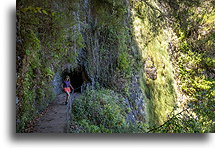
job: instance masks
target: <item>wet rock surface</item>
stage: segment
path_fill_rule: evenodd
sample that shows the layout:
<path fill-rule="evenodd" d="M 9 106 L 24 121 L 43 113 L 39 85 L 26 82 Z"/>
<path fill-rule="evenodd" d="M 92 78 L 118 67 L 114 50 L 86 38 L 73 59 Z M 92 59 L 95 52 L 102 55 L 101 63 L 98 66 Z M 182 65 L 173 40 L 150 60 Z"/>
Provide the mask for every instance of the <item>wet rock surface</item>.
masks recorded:
<path fill-rule="evenodd" d="M 144 97 L 143 93 L 140 88 L 139 80 L 139 76 L 137 74 L 133 74 L 132 79 L 131 87 L 130 91 L 130 95 L 129 97 L 130 99 L 126 101 L 128 105 L 128 108 L 132 109 L 130 110 L 132 111 L 127 114 L 127 120 L 133 122 L 131 123 L 135 123 L 135 121 L 145 121 L 145 110 L 144 105 L 145 107 Z"/>

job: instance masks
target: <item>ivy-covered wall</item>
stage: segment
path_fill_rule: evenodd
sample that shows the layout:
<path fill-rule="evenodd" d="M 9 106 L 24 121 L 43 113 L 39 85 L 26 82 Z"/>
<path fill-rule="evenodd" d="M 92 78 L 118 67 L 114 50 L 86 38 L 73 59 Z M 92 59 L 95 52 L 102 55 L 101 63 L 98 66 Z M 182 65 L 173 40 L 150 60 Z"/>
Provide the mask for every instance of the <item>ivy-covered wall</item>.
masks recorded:
<path fill-rule="evenodd" d="M 62 67 L 67 63 L 72 63 L 73 67 L 76 67 L 77 63 L 77 54 L 79 49 L 83 47 L 83 40 L 79 30 L 76 29 L 78 22 L 73 15 L 70 10 L 77 3 L 66 1 L 63 3 L 59 1 L 37 1 L 19 0 L 17 3 L 17 28 L 16 65 L 17 63 L 16 69 L 17 81 L 16 85 L 17 105 L 17 131 L 22 131 L 28 122 L 46 107 L 50 101 L 54 100 L 56 93 L 53 83 L 53 79 L 57 72 L 62 72 Z"/>
<path fill-rule="evenodd" d="M 61 91 L 59 86 L 65 73 L 82 68 L 90 81 L 93 88 L 81 97 L 82 104 L 75 102 L 80 108 L 96 100 L 92 105 L 107 110 L 114 107 L 119 109 L 110 113 L 110 117 L 116 113 L 121 119 L 113 117 L 114 121 L 107 124 L 111 129 L 95 124 L 100 123 L 90 119 L 91 115 L 95 114 L 94 110 L 82 119 L 77 118 L 73 123 L 79 123 L 84 126 L 86 131 L 102 132 L 100 131 L 116 132 L 134 130 L 138 132 L 147 132 L 146 128 L 153 128 L 164 124 L 167 129 L 155 128 L 154 132 L 211 132 L 214 120 L 214 69 L 215 65 L 214 52 L 214 0 L 205 1 L 199 0 L 186 1 L 164 0 L 75 0 L 50 0 L 18 0 L 16 15 L 17 30 L 16 63 L 16 98 L 17 132 L 24 132 L 26 125 L 52 101 Z M 176 114 L 184 108 L 189 108 L 188 114 Z M 129 124 L 119 129 L 113 124 Z M 123 101 L 122 106 L 113 104 L 119 101 Z M 186 125 L 190 123 L 193 127 L 183 129 Z M 79 117 L 77 107 L 74 116 Z M 106 104 L 97 104 L 105 100 Z M 105 114 L 101 114 L 101 119 L 105 118 Z M 133 128 L 133 124 L 141 128 Z M 89 95 L 91 91 L 95 95 Z M 89 98 L 88 102 L 84 99 Z"/>
<path fill-rule="evenodd" d="M 100 1 L 98 0 L 77 0 L 72 2 L 68 1 L 39 1 L 35 2 L 24 0 L 20 0 L 17 4 L 17 94 L 18 101 L 17 106 L 17 131 L 22 131 L 28 122 L 47 106 L 55 97 L 60 91 L 58 86 L 61 80 L 62 74 L 65 70 L 70 71 L 78 67 L 84 68 L 94 89 L 98 86 L 113 90 L 122 94 L 124 97 L 133 102 L 132 107 L 135 111 L 134 116 L 130 114 L 130 120 L 144 120 L 144 114 L 143 95 L 140 89 L 138 80 L 132 81 L 139 74 L 135 61 L 140 57 L 131 36 L 131 22 L 129 8 L 129 1 L 122 0 L 117 2 L 109 0 Z M 135 85 L 131 90 L 130 85 Z M 135 101 L 140 98 L 142 101 Z M 137 91 L 139 95 L 134 95 Z"/>

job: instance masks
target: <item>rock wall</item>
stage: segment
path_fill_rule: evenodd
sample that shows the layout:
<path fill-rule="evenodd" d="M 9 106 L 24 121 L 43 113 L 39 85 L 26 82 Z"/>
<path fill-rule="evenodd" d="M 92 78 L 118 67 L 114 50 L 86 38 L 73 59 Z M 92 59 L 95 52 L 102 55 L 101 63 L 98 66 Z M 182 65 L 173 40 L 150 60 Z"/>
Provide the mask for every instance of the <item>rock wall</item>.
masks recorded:
<path fill-rule="evenodd" d="M 140 88 L 138 77 L 139 73 L 135 62 L 140 58 L 136 44 L 133 40 L 131 34 L 130 2 L 122 0 L 116 2 L 111 0 L 76 0 L 72 2 L 68 1 L 61 2 L 59 1 L 42 1 L 32 2 L 24 0 L 20 0 L 17 5 L 17 95 L 19 99 L 19 103 L 17 103 L 17 131 L 22 131 L 30 120 L 47 106 L 49 102 L 53 100 L 56 96 L 62 92 L 60 86 L 64 72 L 71 72 L 79 67 L 83 68 L 93 88 L 96 89 L 96 85 L 121 93 L 124 97 L 128 98 L 132 110 L 129 114 L 130 116 L 129 120 L 136 121 L 144 121 L 144 101 L 143 93 Z"/>
<path fill-rule="evenodd" d="M 212 120 L 212 111 L 205 115 L 203 110 L 204 106 L 209 106 L 213 109 L 213 102 L 211 98 L 214 98 L 214 43 L 214 2 L 211 0 L 204 2 L 200 0 L 187 1 L 127 0 L 60 0 L 40 0 L 36 1 L 24 0 L 17 1 L 17 19 L 16 72 L 17 80 L 16 84 L 17 124 L 17 131 L 22 132 L 28 122 L 43 110 L 58 94 L 62 93 L 60 85 L 65 74 L 69 74 L 73 77 L 73 73 L 77 72 L 84 75 L 79 79 L 88 82 L 93 90 L 97 90 L 98 88 L 111 90 L 123 96 L 127 105 L 127 122 L 131 121 L 134 125 L 139 122 L 145 123 L 151 127 L 163 124 L 174 110 L 178 99 L 183 94 L 200 101 L 203 107 L 198 107 L 199 102 L 190 102 L 194 108 L 196 114 L 203 119 L 204 123 L 211 124 Z M 205 99 L 206 104 L 202 103 L 201 98 Z"/>

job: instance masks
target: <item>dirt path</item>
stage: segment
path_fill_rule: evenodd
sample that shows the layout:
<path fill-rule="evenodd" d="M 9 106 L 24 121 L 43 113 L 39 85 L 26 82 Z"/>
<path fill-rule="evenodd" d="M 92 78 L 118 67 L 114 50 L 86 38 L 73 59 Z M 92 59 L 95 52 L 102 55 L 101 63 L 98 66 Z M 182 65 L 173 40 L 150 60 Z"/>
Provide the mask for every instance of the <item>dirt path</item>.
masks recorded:
<path fill-rule="evenodd" d="M 46 113 L 37 121 L 33 129 L 33 133 L 65 133 L 67 132 L 67 128 L 68 116 L 67 117 L 68 106 L 64 104 L 65 102 L 65 100 L 66 94 L 61 94 L 57 96 L 56 100 L 51 103 L 48 107 L 48 109 Z M 71 95 L 72 100 L 71 102 L 79 96 L 81 94 L 74 93 L 72 97 Z"/>

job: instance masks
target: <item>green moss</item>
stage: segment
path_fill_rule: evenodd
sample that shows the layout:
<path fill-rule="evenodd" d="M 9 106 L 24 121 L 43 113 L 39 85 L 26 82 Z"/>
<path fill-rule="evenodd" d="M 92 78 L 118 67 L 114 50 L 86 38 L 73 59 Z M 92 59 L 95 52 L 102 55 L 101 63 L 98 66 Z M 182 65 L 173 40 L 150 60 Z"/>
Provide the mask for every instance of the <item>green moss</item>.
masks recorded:
<path fill-rule="evenodd" d="M 196 3 L 184 1 L 170 3 L 162 2 L 169 6 L 165 10 L 167 14 L 171 14 L 172 16 L 166 18 L 173 20 L 172 25 L 168 26 L 173 28 L 174 33 L 164 27 L 168 25 L 161 26 L 165 23 L 163 15 L 158 3 L 156 1 L 140 2 L 133 2 L 133 22 L 135 39 L 142 53 L 143 61 L 147 61 L 148 56 L 153 60 L 151 67 L 156 67 L 157 71 L 157 80 L 148 79 L 144 74 L 141 85 L 143 90 L 145 90 L 146 97 L 148 98 L 147 102 L 148 117 L 150 125 L 156 125 L 164 123 L 168 119 L 167 115 L 172 111 L 175 104 L 176 92 L 174 76 L 172 72 L 173 69 L 170 62 L 167 49 L 168 49 L 168 39 L 170 39 L 174 36 L 176 39 L 172 41 L 179 44 L 173 45 L 175 49 L 174 49 L 171 54 L 176 71 L 176 75 L 180 78 L 176 80 L 180 83 L 177 87 L 183 90 L 184 93 L 196 101 L 186 101 L 193 105 L 194 114 L 201 120 L 197 120 L 191 117 L 178 116 L 164 126 L 163 132 L 184 132 L 182 131 L 199 132 L 208 131 L 211 129 L 212 111 L 211 113 L 203 106 L 211 106 L 213 99 L 210 97 L 211 91 L 214 87 L 214 80 L 211 76 L 211 68 L 214 67 L 214 59 L 210 57 L 213 52 L 213 38 L 214 32 L 211 27 L 214 25 L 214 10 L 212 4 L 208 1 L 195 1 Z M 193 126 L 190 128 L 184 129 L 187 123 Z M 207 110 L 208 115 L 204 114 L 202 110 Z M 204 103 L 197 104 L 203 100 L 204 100 Z M 168 37 L 171 33 L 173 36 Z M 150 61 L 146 63 L 149 64 Z"/>
<path fill-rule="evenodd" d="M 80 32 L 77 36 L 76 43 L 79 49 L 80 48 L 84 48 L 85 44 L 84 46 L 83 41 L 84 43 L 82 35 Z"/>
<path fill-rule="evenodd" d="M 214 102 L 214 87 L 213 71 L 215 64 L 215 60 L 212 55 L 214 54 L 214 10 L 210 1 L 175 1 L 170 3 L 165 1 L 159 2 L 153 0 L 147 1 L 131 1 L 132 26 L 130 23 L 129 12 L 124 0 L 95 0 L 90 3 L 92 9 L 91 14 L 96 21 L 92 23 L 89 19 L 90 25 L 84 25 L 81 31 L 76 31 L 77 25 L 85 23 L 85 12 L 79 11 L 83 6 L 77 5 L 83 1 L 66 1 L 63 3 L 55 1 L 51 4 L 49 0 L 32 2 L 25 0 L 20 0 L 17 4 L 17 19 L 18 29 L 17 33 L 22 42 L 17 51 L 21 60 L 19 64 L 21 67 L 18 72 L 17 95 L 20 99 L 17 115 L 20 122 L 17 129 L 21 131 L 26 125 L 28 121 L 32 119 L 34 115 L 43 109 L 54 97 L 51 87 L 46 87 L 51 81 L 55 72 L 62 64 L 71 63 L 75 68 L 79 50 L 83 48 L 86 50 L 86 58 L 87 70 L 91 76 L 95 78 L 101 85 L 108 88 L 112 88 L 118 92 L 129 96 L 129 83 L 133 72 L 141 72 L 144 67 L 143 63 L 147 62 L 149 67 L 156 67 L 156 79 L 152 80 L 147 75 L 143 74 L 140 79 L 141 87 L 146 96 L 147 108 L 147 122 L 151 127 L 162 124 L 166 121 L 175 104 L 176 92 L 173 70 L 168 53 L 169 44 L 172 35 L 177 34 L 177 45 L 173 45 L 178 58 L 174 60 L 179 82 L 179 88 L 193 100 L 187 103 L 198 118 L 196 122 L 188 118 L 176 117 L 168 126 L 164 131 L 174 131 L 167 128 L 174 127 L 176 132 L 183 132 L 182 128 L 187 126 L 180 121 L 185 121 L 190 120 L 192 127 L 186 131 L 197 132 L 202 132 L 211 131 L 212 124 L 214 116 L 213 112 Z M 104 132 L 108 133 L 119 132 L 144 132 L 146 126 L 141 123 L 135 125 L 136 128 L 126 122 L 126 113 L 130 111 L 123 102 L 123 97 L 113 91 L 101 89 L 96 91 L 88 91 L 80 98 L 79 102 L 75 101 L 75 109 L 73 113 L 75 117 L 73 124 L 77 124 L 80 128 L 72 132 Z M 86 38 L 86 42 L 83 38 L 83 31 L 93 39 Z M 72 12 L 78 12 L 79 19 L 75 18 Z M 119 84 L 115 85 L 115 80 L 120 80 Z M 95 46 L 101 48 L 93 51 Z M 166 5 L 165 11 L 161 10 Z M 167 28 L 167 22 L 171 20 Z M 135 51 L 137 46 L 139 52 Z M 163 3 L 162 7 L 158 6 Z M 96 38 L 96 42 L 92 41 Z M 173 33 L 170 28 L 173 28 Z M 179 125 L 178 127 L 172 124 Z"/>
<path fill-rule="evenodd" d="M 69 9 L 75 5 L 66 2 L 63 4 L 59 3 L 55 3 L 59 8 L 63 6 L 64 9 L 58 9 L 49 6 L 53 4 L 47 1 L 37 1 L 29 3 L 25 0 L 18 1 L 17 10 L 17 16 L 18 24 L 17 37 L 22 40 L 21 45 L 17 46 L 17 53 L 21 60 L 17 65 L 21 65 L 18 74 L 19 76 L 17 82 L 17 95 L 20 100 L 17 109 L 17 128 L 17 132 L 25 132 L 24 129 L 29 121 L 37 114 L 45 108 L 53 99 L 55 97 L 51 83 L 55 72 L 60 67 L 60 63 L 63 64 L 69 61 L 75 66 L 75 62 L 78 55 L 77 51 L 73 50 L 72 46 L 76 45 L 77 50 L 84 47 L 83 38 L 80 32 L 74 32 L 72 26 L 77 25 L 77 23 L 72 15 L 69 10 Z"/>
<path fill-rule="evenodd" d="M 138 8 L 132 13 L 134 14 L 133 19 L 134 31 L 135 39 L 142 54 L 142 61 L 147 61 L 147 66 L 152 67 L 154 66 L 157 70 L 157 79 L 153 80 L 149 78 L 144 74 L 141 81 L 141 86 L 144 91 L 146 95 L 146 99 L 147 105 L 146 109 L 147 111 L 147 121 L 151 127 L 162 124 L 168 119 L 168 115 L 172 112 L 174 107 L 176 103 L 176 91 L 174 79 L 172 64 L 171 64 L 167 49 L 168 49 L 168 34 L 172 34 L 166 30 L 157 28 L 157 32 L 151 32 L 151 28 L 152 30 L 155 22 L 149 22 L 153 19 L 158 21 L 155 16 L 149 16 L 150 20 L 149 21 L 148 15 L 152 15 L 148 11 L 143 10 L 141 12 L 137 12 Z M 148 7 L 143 3 L 139 3 L 137 7 Z M 158 24 L 162 24 L 162 22 L 157 22 Z M 151 57 L 152 61 L 147 58 Z M 146 9 L 151 9 L 150 7 Z M 157 33 L 156 35 L 152 33 Z M 151 61 L 151 66 L 149 65 Z"/>
<path fill-rule="evenodd" d="M 130 59 L 128 53 L 124 52 L 125 53 L 121 53 L 119 56 L 119 66 L 120 70 L 125 71 L 127 73 L 129 73 L 131 70 L 131 66 L 129 60 L 130 62 Z"/>

